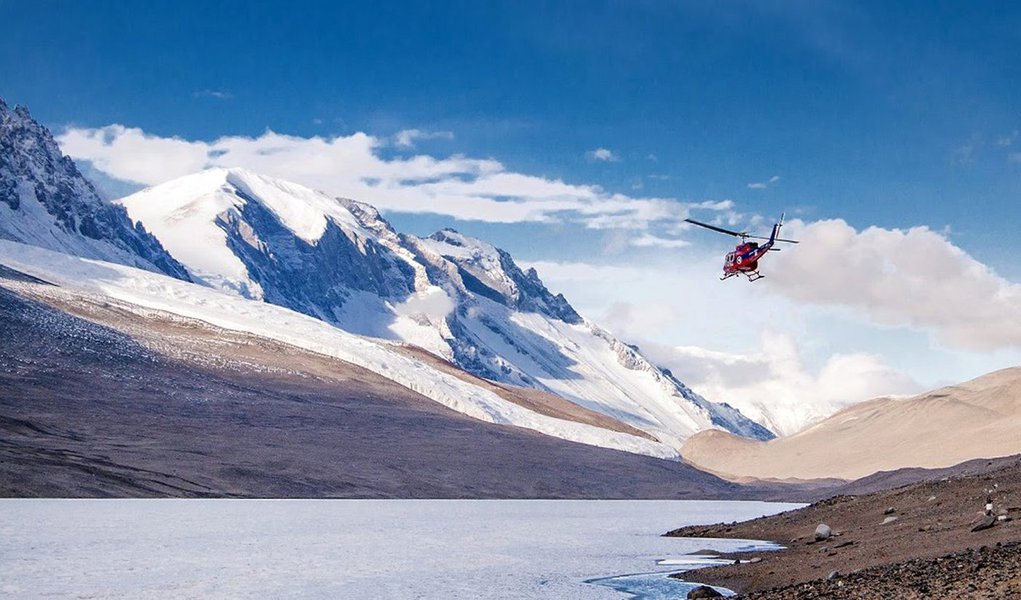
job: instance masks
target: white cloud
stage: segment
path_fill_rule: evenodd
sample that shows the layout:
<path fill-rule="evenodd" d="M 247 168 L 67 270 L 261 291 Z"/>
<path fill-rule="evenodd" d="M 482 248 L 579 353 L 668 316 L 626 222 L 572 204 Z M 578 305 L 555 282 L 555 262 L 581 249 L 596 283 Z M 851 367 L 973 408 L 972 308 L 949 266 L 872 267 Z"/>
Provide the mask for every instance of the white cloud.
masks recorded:
<path fill-rule="evenodd" d="M 627 283 L 640 279 L 643 275 L 640 269 L 625 266 L 607 265 L 599 265 L 587 263 L 570 263 L 546 261 L 535 261 L 521 264 L 521 268 L 535 268 L 541 278 L 545 283 L 570 281 L 582 283 L 588 282 L 611 281 L 618 283 Z"/>
<path fill-rule="evenodd" d="M 793 221 L 786 233 L 801 240 L 801 244 L 772 258 L 773 263 L 765 283 L 771 290 L 800 302 L 847 307 L 877 324 L 896 327 L 909 327 L 930 333 L 937 342 L 952 348 L 981 351 L 1021 347 L 1021 285 L 1009 282 L 947 240 L 943 235 L 923 227 L 906 230 L 891 230 L 872 227 L 859 232 L 842 220 L 828 220 L 809 224 Z"/>
<path fill-rule="evenodd" d="M 803 242 L 771 256 L 761 269 L 768 276 L 760 282 L 717 281 L 722 258 L 696 246 L 685 250 L 683 260 L 666 256 L 638 264 L 619 257 L 614 264 L 540 262 L 533 265 L 550 288 L 563 293 L 581 313 L 641 348 L 710 400 L 731 402 L 753 417 L 769 410 L 789 413 L 786 422 L 773 425 L 786 432 L 845 405 L 878 396 L 909 393 L 965 380 L 995 369 L 1016 364 L 1021 352 L 1021 291 L 936 233 L 922 228 L 905 231 L 870 229 L 859 233 L 841 221 L 823 221 L 807 225 L 795 219 L 785 233 Z"/>
<path fill-rule="evenodd" d="M 1014 163 L 1021 164 L 1021 152 L 1015 152 L 1008 155 L 1008 162 Z"/>
<path fill-rule="evenodd" d="M 1000 146 L 1007 147 L 1012 146 L 1021 134 L 1018 130 L 1015 129 L 1008 134 L 998 138 L 997 143 Z"/>
<path fill-rule="evenodd" d="M 590 160 L 594 161 L 615 162 L 619 160 L 618 156 L 611 150 L 604 148 L 597 148 L 586 153 L 586 157 Z"/>
<path fill-rule="evenodd" d="M 334 195 L 355 198 L 392 212 L 444 214 L 459 219 L 503 223 L 533 222 L 550 223 L 578 223 L 593 229 L 625 228 L 644 230 L 652 223 L 679 224 L 687 215 L 687 205 L 672 199 L 614 194 L 593 185 L 572 184 L 559 180 L 509 171 L 499 161 L 454 155 L 442 159 L 425 155 L 388 159 L 379 154 L 388 141 L 362 133 L 333 137 L 295 137 L 268 131 L 257 137 L 223 137 L 210 142 L 153 136 L 137 128 L 114 125 L 96 129 L 70 128 L 57 138 L 64 152 L 78 160 L 89 161 L 98 170 L 114 178 L 150 186 L 209 167 L 241 167 L 304 184 Z M 409 133 L 406 142 L 417 138 Z"/>
<path fill-rule="evenodd" d="M 455 135 L 449 131 L 428 131 L 417 129 L 407 129 L 399 132 L 394 136 L 394 142 L 396 146 L 403 148 L 414 148 L 416 140 L 438 139 L 453 140 Z"/>
<path fill-rule="evenodd" d="M 804 364 L 797 345 L 792 337 L 765 330 L 761 336 L 761 349 L 751 353 L 715 352 L 693 347 L 674 347 L 652 344 L 642 344 L 642 348 L 656 363 L 669 369 L 689 386 L 713 401 L 730 403 L 751 418 L 763 424 L 779 435 L 790 435 L 848 405 L 880 396 L 918 393 L 922 387 L 910 377 L 886 365 L 880 356 L 866 353 L 833 354 L 817 372 L 810 371 Z"/>
<path fill-rule="evenodd" d="M 648 233 L 643 233 L 632 239 L 630 243 L 636 247 L 682 248 L 691 245 L 685 240 L 659 237 Z"/>
<path fill-rule="evenodd" d="M 969 143 L 956 148 L 952 154 L 951 159 L 951 164 L 954 165 L 965 166 L 974 164 L 976 162 L 975 157 L 976 146 L 975 143 Z"/>
<path fill-rule="evenodd" d="M 147 185 L 155 184 L 176 177 L 196 172 L 210 165 L 208 145 L 202 142 L 192 142 L 177 138 L 167 138 L 147 135 L 141 129 L 112 125 L 98 129 L 69 129 L 57 139 L 63 152 L 73 158 L 87 160 L 97 169 L 116 179 Z"/>
<path fill-rule="evenodd" d="M 231 99 L 234 97 L 231 93 L 223 91 L 206 89 L 207 90 L 196 91 L 192 94 L 194 98 L 212 98 L 222 100 Z"/>
<path fill-rule="evenodd" d="M 777 175 L 774 175 L 766 181 L 762 182 L 755 182 L 747 184 L 748 189 L 766 189 L 779 182 L 781 178 Z"/>
<path fill-rule="evenodd" d="M 693 257 L 681 263 L 673 261 L 640 265 L 539 262 L 531 264 L 550 288 L 563 292 L 579 311 L 624 339 L 636 343 L 654 363 L 670 369 L 682 381 L 712 401 L 727 402 L 779 433 L 790 433 L 849 404 L 884 395 L 911 393 L 922 390 L 913 378 L 887 365 L 879 354 L 857 350 L 829 351 L 829 340 L 820 342 L 818 335 L 822 333 L 809 308 L 763 292 L 757 284 L 730 285 L 716 280 L 716 257 L 705 259 Z M 884 351 L 903 352 L 903 348 L 885 348 Z M 823 319 L 822 326 L 832 325 L 832 319 Z M 686 340 L 689 345 L 677 346 L 677 340 Z"/>

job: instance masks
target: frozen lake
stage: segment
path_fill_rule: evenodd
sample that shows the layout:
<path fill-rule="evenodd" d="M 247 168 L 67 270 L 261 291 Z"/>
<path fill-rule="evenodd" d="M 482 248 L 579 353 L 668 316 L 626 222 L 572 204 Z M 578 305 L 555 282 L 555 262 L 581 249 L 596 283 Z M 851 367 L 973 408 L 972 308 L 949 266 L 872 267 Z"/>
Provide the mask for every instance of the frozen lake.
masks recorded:
<path fill-rule="evenodd" d="M 642 598 L 653 598 L 687 589 L 656 574 L 679 571 L 677 564 L 684 555 L 703 548 L 734 549 L 749 542 L 671 539 L 659 535 L 681 525 L 746 519 L 790 509 L 801 505 L 757 502 L 684 501 L 378 500 L 0 500 L 0 597 L 148 598 L 187 597 L 282 598 L 563 598 L 622 599 L 630 596 L 617 590 L 640 592 Z"/>

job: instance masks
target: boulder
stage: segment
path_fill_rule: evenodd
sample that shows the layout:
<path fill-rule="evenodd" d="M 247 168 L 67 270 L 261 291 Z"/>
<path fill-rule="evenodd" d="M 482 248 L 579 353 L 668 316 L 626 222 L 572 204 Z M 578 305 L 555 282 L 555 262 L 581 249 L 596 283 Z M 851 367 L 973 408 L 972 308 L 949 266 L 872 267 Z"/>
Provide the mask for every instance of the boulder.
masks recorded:
<path fill-rule="evenodd" d="M 817 526 L 814 536 L 816 541 L 820 541 L 825 540 L 831 537 L 833 532 L 831 528 L 827 524 L 823 523 Z"/>
<path fill-rule="evenodd" d="M 703 585 L 690 590 L 686 597 L 688 600 L 710 598 L 720 598 L 724 596 L 721 593 L 711 587 Z"/>
<path fill-rule="evenodd" d="M 991 528 L 995 525 L 997 521 L 996 516 L 988 515 L 984 517 L 973 526 L 971 530 L 972 532 L 976 532 Z"/>
<path fill-rule="evenodd" d="M 899 519 L 896 515 L 890 515 L 892 516 L 888 516 L 882 521 L 882 525 L 885 525 L 893 522 Z"/>
<path fill-rule="evenodd" d="M 884 511 L 884 515 L 891 515 L 895 513 L 896 513 L 896 509 L 893 507 L 889 507 Z"/>

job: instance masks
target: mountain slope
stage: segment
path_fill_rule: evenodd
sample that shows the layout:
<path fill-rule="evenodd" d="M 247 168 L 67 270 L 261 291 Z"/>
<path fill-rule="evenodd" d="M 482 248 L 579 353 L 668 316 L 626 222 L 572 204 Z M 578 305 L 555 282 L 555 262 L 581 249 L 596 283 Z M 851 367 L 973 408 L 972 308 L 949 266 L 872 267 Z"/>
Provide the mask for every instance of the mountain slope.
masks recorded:
<path fill-rule="evenodd" d="M 133 225 L 122 208 L 103 201 L 90 182 L 84 178 L 70 159 L 63 156 L 48 130 L 33 120 L 27 109 L 19 106 L 11 110 L 0 98 L 0 238 L 26 243 L 74 255 L 120 263 L 163 273 L 183 279 L 188 279 L 187 271 L 164 250 L 160 243 L 140 226 Z"/>
<path fill-rule="evenodd" d="M 681 451 L 684 458 L 695 465 L 731 478 L 815 478 L 834 477 L 854 479 L 878 472 L 908 467 L 945 468 L 971 459 L 1005 456 L 1021 452 L 1021 368 L 1011 368 L 991 373 L 962 384 L 939 389 L 907 399 L 882 398 L 851 406 L 794 435 L 764 443 L 738 438 L 719 431 L 702 433 L 689 439 Z"/>
<path fill-rule="evenodd" d="M 400 351 L 391 344 L 355 335 L 291 310 L 126 266 L 87 260 L 26 245 L 0 240 L 0 265 L 77 292 L 123 303 L 145 313 L 145 309 L 162 311 L 185 318 L 198 320 L 226 330 L 244 332 L 335 358 L 368 370 L 449 408 L 479 420 L 497 424 L 512 425 L 571 441 L 668 459 L 678 458 L 677 449 L 652 440 L 572 420 L 557 418 L 536 412 L 504 398 L 494 391 L 439 370 Z"/>
<path fill-rule="evenodd" d="M 323 354 L 262 337 L 143 307 L 90 291 L 42 284 L 0 266 L 0 414 L 0 497 L 151 497 L 176 496 L 390 498 L 742 498 L 766 492 L 726 482 L 677 461 L 669 461 L 570 442 L 517 427 L 482 422 L 449 409 L 371 371 Z"/>
<path fill-rule="evenodd" d="M 119 200 L 133 219 L 152 231 L 197 281 L 252 299 L 260 299 L 308 314 L 350 332 L 417 345 L 475 374 L 497 382 L 549 392 L 633 426 L 674 447 L 696 431 L 718 426 L 739 434 L 767 439 L 773 435 L 729 406 L 710 403 L 649 362 L 637 350 L 580 317 L 563 297 L 549 293 L 534 270 L 524 273 L 507 253 L 449 229 L 424 239 L 397 233 L 371 206 L 349 200 L 334 199 L 304 187 L 238 169 L 215 169 L 169 182 Z"/>

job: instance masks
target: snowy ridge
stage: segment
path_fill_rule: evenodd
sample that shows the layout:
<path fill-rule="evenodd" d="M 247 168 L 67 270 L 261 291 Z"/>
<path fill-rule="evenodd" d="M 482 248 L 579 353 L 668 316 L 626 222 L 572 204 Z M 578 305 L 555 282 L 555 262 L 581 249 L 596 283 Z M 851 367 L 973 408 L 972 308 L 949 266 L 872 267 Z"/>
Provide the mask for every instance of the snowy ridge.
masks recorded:
<path fill-rule="evenodd" d="M 522 272 L 508 254 L 484 242 L 448 229 L 418 241 L 420 261 L 449 265 L 443 271 L 450 273 L 459 301 L 458 309 L 448 319 L 448 327 L 456 334 L 450 345 L 460 365 L 488 378 L 549 391 L 592 410 L 606 414 L 653 435 L 665 443 L 680 446 L 686 438 L 701 430 L 718 427 L 739 435 L 761 439 L 772 439 L 772 433 L 730 406 L 712 403 L 690 390 L 671 375 L 654 366 L 635 348 L 617 339 L 603 329 L 579 316 L 561 295 L 553 296 L 545 287 L 534 270 Z"/>
<path fill-rule="evenodd" d="M 9 239 L 75 255 L 121 263 L 188 279 L 187 271 L 163 249 L 159 242 L 142 227 L 132 225 L 123 209 L 104 202 L 89 181 L 84 178 L 70 159 L 63 156 L 49 131 L 33 120 L 27 109 L 19 106 L 11 110 L 0 98 L 0 239 Z"/>
<path fill-rule="evenodd" d="M 204 321 L 221 328 L 250 333 L 344 360 L 372 371 L 413 390 L 456 411 L 487 422 L 518 426 L 571 441 L 661 458 L 677 460 L 679 456 L 675 448 L 635 436 L 542 415 L 507 401 L 491 392 L 436 370 L 424 363 L 387 348 L 385 344 L 340 330 L 314 318 L 277 306 L 122 265 L 80 258 L 14 242 L 0 240 L 0 264 L 55 284 L 112 298 L 148 309 L 154 309 Z"/>
<path fill-rule="evenodd" d="M 119 200 L 133 220 L 148 227 L 187 268 L 194 280 L 218 289 L 283 306 L 323 320 L 357 334 L 408 341 L 442 355 L 445 348 L 439 330 L 450 303 L 442 300 L 443 292 L 429 283 L 422 267 L 413 262 L 408 252 L 395 252 L 397 233 L 372 221 L 375 211 L 351 201 L 339 201 L 300 185 L 258 175 L 242 169 L 213 169 L 164 183 Z"/>
<path fill-rule="evenodd" d="M 676 448 L 696 432 L 714 427 L 758 439 L 770 439 L 773 434 L 731 407 L 709 402 L 645 359 L 640 352 L 580 317 L 563 296 L 549 292 L 533 269 L 522 271 L 509 254 L 487 243 L 446 228 L 426 238 L 400 234 L 371 206 L 351 200 L 335 199 L 305 187 L 238 169 L 214 169 L 156 186 L 119 200 L 134 221 L 146 225 L 199 282 L 243 297 L 262 300 L 321 319 L 348 332 L 418 345 L 486 379 L 547 391 L 635 427 Z"/>

